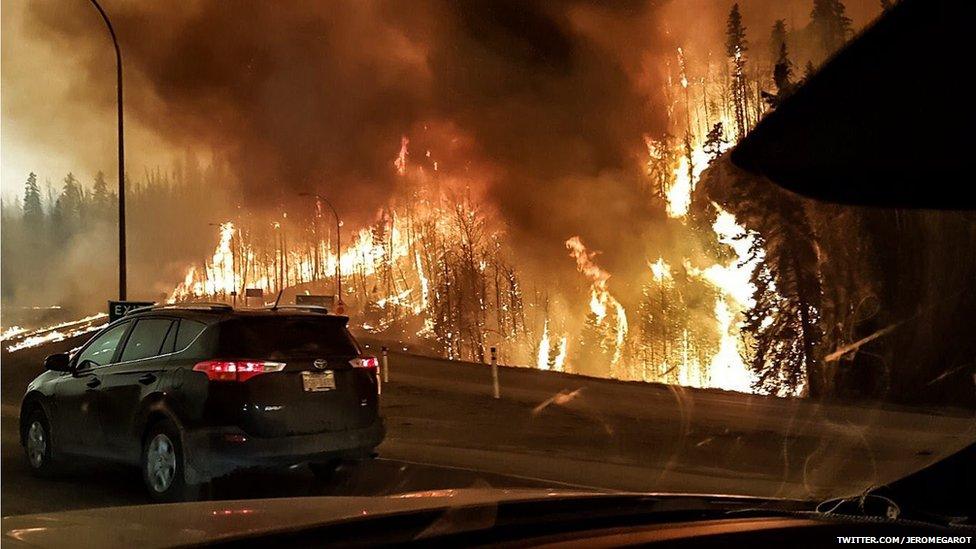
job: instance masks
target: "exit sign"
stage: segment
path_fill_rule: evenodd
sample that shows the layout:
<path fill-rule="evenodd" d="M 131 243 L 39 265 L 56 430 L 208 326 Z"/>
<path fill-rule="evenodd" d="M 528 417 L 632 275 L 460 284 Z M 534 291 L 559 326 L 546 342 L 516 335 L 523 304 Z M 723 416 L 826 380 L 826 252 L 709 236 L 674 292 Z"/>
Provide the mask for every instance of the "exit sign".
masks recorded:
<path fill-rule="evenodd" d="M 109 322 L 114 322 L 132 310 L 145 307 L 149 307 L 155 305 L 155 302 L 133 301 L 112 301 L 108 301 Z"/>

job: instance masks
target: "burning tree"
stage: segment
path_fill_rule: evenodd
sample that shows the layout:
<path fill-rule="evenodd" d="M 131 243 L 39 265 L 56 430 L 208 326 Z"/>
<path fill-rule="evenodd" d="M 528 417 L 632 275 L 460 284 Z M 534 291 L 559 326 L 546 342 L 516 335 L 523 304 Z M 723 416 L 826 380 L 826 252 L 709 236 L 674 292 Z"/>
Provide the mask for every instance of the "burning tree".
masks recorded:
<path fill-rule="evenodd" d="M 272 224 L 236 221 L 230 230 L 222 227 L 218 250 L 199 267 L 191 268 L 173 299 L 227 294 L 253 285 L 273 292 L 283 288 L 323 288 L 338 266 L 342 272 L 343 297 L 359 327 L 382 337 L 424 342 L 445 358 L 485 361 L 488 346 L 498 346 L 502 359 L 549 370 L 566 370 L 609 377 L 782 394 L 821 394 L 826 383 L 820 326 L 824 310 L 841 315 L 825 303 L 821 273 L 808 267 L 818 261 L 816 235 L 801 206 L 748 184 L 730 190 L 698 189 L 708 167 L 721 172 L 724 153 L 772 106 L 761 100 L 764 86 L 776 85 L 778 101 L 793 88 L 785 24 L 781 19 L 773 29 L 769 59 L 757 57 L 747 64 L 748 41 L 738 3 L 728 13 L 723 67 L 713 70 L 711 54 L 678 47 L 666 82 L 667 127 L 645 140 L 648 154 L 641 183 L 649 209 L 660 212 L 659 225 L 674 241 L 648 253 L 648 268 L 635 279 L 613 278 L 580 236 L 561 235 L 583 283 L 586 304 L 573 302 L 574 315 L 553 314 L 548 292 L 523 294 L 519 257 L 489 205 L 471 195 L 470 172 L 461 169 L 448 176 L 430 153 L 410 155 L 411 139 L 404 135 L 389 168 L 399 190 L 341 251 L 333 250 L 333 235 L 278 211 Z M 842 4 L 825 0 L 812 25 L 828 20 L 846 32 Z"/>
<path fill-rule="evenodd" d="M 789 230 L 790 222 L 803 220 L 793 219 L 778 226 L 765 237 L 756 240 L 755 253 L 763 253 L 766 257 L 751 279 L 756 288 L 755 305 L 747 313 L 743 331 L 753 343 L 753 354 L 751 365 L 757 376 L 756 387 L 766 392 L 788 394 L 799 392 L 805 385 L 811 396 L 821 396 L 823 392 L 822 368 L 819 367 L 818 356 L 821 334 L 818 315 L 821 302 L 820 282 L 817 273 L 810 266 L 816 264 L 815 252 L 804 222 L 795 230 Z"/>
<path fill-rule="evenodd" d="M 716 350 L 718 337 L 711 328 L 710 323 L 698 314 L 700 305 L 700 291 L 705 290 L 704 286 L 689 278 L 684 270 L 679 273 L 673 273 L 669 265 L 661 258 L 650 265 L 652 279 L 644 285 L 642 291 L 643 298 L 637 312 L 639 332 L 636 359 L 642 364 L 643 380 L 690 385 L 708 385 L 708 375 L 705 366 Z M 682 278 L 676 281 L 675 276 Z"/>
<path fill-rule="evenodd" d="M 595 263 L 594 259 L 598 252 L 589 251 L 579 237 L 575 236 L 566 241 L 566 247 L 576 262 L 577 268 L 590 282 L 589 311 L 585 318 L 584 327 L 579 340 L 580 358 L 577 367 L 578 372 L 590 367 L 609 372 L 610 377 L 632 379 L 636 378 L 633 369 L 627 370 L 623 361 L 628 329 L 628 323 L 625 308 L 610 292 L 607 284 L 611 275 Z"/>
<path fill-rule="evenodd" d="M 367 330 L 400 338 L 428 337 L 445 357 L 485 362 L 488 344 L 513 346 L 526 331 L 522 292 L 516 268 L 507 261 L 496 223 L 469 197 L 453 198 L 442 196 L 435 204 L 427 201 L 402 208 L 394 204 L 381 210 L 373 224 L 359 231 L 351 246 L 337 256 L 330 242 L 303 220 L 295 221 L 283 213 L 275 222 L 254 224 L 226 222 L 220 225 L 217 249 L 200 267 L 191 266 L 170 299 L 174 301 L 207 297 L 228 300 L 234 290 L 241 296 L 245 287 L 258 287 L 272 293 L 288 288 L 302 288 L 328 281 L 337 262 L 341 264 L 345 291 L 343 297 Z"/>
<path fill-rule="evenodd" d="M 748 45 L 738 3 L 734 3 L 730 11 L 726 29 L 726 53 L 731 62 L 731 91 L 737 140 L 742 138 L 748 130 L 747 119 L 747 106 L 748 89 L 745 70 L 746 64 L 745 54 L 748 49 Z"/>

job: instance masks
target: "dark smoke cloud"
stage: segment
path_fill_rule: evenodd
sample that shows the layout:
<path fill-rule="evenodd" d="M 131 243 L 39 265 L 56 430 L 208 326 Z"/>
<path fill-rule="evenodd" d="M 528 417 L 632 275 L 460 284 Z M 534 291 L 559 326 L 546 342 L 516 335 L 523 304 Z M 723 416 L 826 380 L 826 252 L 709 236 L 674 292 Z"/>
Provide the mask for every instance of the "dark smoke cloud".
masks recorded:
<path fill-rule="evenodd" d="M 647 260 L 684 245 L 643 193 L 644 135 L 659 136 L 668 130 L 664 84 L 678 44 L 694 59 L 722 62 L 724 22 L 732 0 L 633 1 L 383 0 L 313 2 L 221 0 L 166 2 L 102 0 L 119 33 L 127 69 L 127 111 L 130 123 L 159 136 L 175 150 L 207 151 L 227 162 L 235 177 L 234 195 L 250 213 L 284 206 L 300 213 L 297 192 L 312 190 L 335 198 L 350 229 L 372 220 L 399 183 L 392 165 L 403 135 L 409 136 L 412 166 L 437 159 L 444 177 L 468 182 L 506 222 L 520 266 L 584 286 L 566 255 L 563 241 L 578 234 L 591 248 L 605 252 L 597 260 L 615 275 L 610 284 L 642 279 Z M 87 3 L 36 0 L 26 9 L 25 31 L 75 54 L 87 73 L 77 77 L 75 100 L 110 111 L 114 97 L 104 91 L 111 60 L 103 27 Z M 754 51 L 762 51 L 774 18 L 786 18 L 791 29 L 806 25 L 811 1 L 742 0 L 742 7 Z M 876 1 L 848 2 L 851 15 L 860 21 Z M 141 166 L 138 150 L 129 154 L 129 166 Z"/>
<path fill-rule="evenodd" d="M 603 248 L 637 233 L 623 220 L 640 218 L 642 199 L 637 195 L 642 135 L 664 131 L 664 115 L 658 82 L 641 87 L 639 62 L 629 56 L 635 52 L 654 51 L 660 39 L 646 22 L 653 21 L 653 7 L 645 3 L 483 3 L 455 3 L 444 18 L 451 23 L 430 56 L 436 104 L 452 119 L 472 132 L 488 158 L 497 163 L 501 173 L 491 193 L 522 242 L 545 253 L 565 255 L 563 240 L 581 232 Z M 607 29 L 613 29 L 616 40 L 627 43 L 627 50 L 605 40 Z M 607 23 L 596 31 L 583 25 L 595 19 Z"/>
<path fill-rule="evenodd" d="M 486 190 L 514 230 L 564 239 L 604 217 L 600 203 L 618 193 L 596 178 L 615 171 L 636 178 L 642 134 L 663 131 L 663 113 L 655 93 L 661 86 L 647 81 L 632 53 L 654 51 L 658 37 L 652 22 L 656 5 L 643 2 L 322 2 L 118 2 L 104 1 L 120 36 L 130 83 L 127 92 L 128 114 L 178 147 L 212 149 L 228 160 L 240 183 L 242 200 L 248 207 L 291 203 L 298 191 L 315 189 L 369 214 L 385 200 L 396 181 L 392 165 L 402 134 L 410 136 L 412 157 L 422 156 L 424 145 L 443 137 L 424 138 L 420 129 L 437 122 L 455 129 L 475 142 L 480 164 L 492 167 L 492 187 Z M 66 43 L 78 43 L 81 54 L 105 47 L 102 28 L 93 28 L 87 3 L 37 2 L 29 10 L 35 30 Z M 560 215 L 559 194 L 581 194 L 595 201 L 584 219 Z M 89 73 L 102 77 L 104 56 L 92 56 Z M 612 42 L 589 22 L 596 20 L 615 33 Z M 444 165 L 444 170 L 461 170 L 465 165 Z M 585 191 L 588 178 L 594 178 L 593 189 Z"/>

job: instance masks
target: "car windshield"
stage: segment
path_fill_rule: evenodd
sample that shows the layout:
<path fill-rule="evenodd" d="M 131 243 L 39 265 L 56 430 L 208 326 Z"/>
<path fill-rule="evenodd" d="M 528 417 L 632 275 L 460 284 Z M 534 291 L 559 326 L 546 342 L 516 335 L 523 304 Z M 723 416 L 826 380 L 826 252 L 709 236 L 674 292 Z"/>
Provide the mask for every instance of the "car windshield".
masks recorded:
<path fill-rule="evenodd" d="M 937 30 L 961 19 L 924 1 L 830 0 L 463 1 L 413 0 L 302 2 L 38 1 L 2 4 L 2 515 L 7 516 L 200 499 L 222 501 L 299 502 L 311 496 L 383 496 L 500 489 L 732 495 L 818 503 L 870 493 L 976 442 L 976 214 L 971 203 L 954 200 L 946 185 L 972 180 L 963 166 L 972 111 L 963 80 L 966 34 Z M 957 130 L 931 131 L 921 120 Z"/>

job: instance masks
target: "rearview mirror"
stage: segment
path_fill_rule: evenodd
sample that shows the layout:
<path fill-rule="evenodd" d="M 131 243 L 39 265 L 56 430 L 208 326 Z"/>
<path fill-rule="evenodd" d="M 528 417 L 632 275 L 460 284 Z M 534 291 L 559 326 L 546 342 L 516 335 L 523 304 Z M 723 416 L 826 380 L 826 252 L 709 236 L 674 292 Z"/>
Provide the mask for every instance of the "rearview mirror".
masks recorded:
<path fill-rule="evenodd" d="M 70 371 L 70 356 L 66 353 L 57 353 L 45 357 L 44 366 L 46 370 L 65 372 Z"/>

